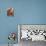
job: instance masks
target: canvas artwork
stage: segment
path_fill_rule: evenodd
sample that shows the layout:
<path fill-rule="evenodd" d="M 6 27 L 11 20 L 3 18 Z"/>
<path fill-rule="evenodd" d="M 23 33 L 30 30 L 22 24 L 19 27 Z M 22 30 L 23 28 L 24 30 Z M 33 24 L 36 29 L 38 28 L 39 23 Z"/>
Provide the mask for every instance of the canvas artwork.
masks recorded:
<path fill-rule="evenodd" d="M 12 45 L 16 43 L 17 42 L 15 42 L 17 38 L 16 37 L 16 33 L 15 32 L 11 32 L 10 34 L 9 32 L 8 39 L 8 46 L 10 46 L 10 43 Z"/>
<path fill-rule="evenodd" d="M 18 27 L 18 40 L 19 46 L 34 46 L 35 43 L 35 46 L 37 46 L 38 43 L 38 46 L 40 45 L 44 45 L 43 44 L 44 41 L 46 44 L 46 25 L 36 25 L 32 24 L 34 25 L 30 24 L 19 24 Z M 45 46 L 46 46 L 46 45 L 45 44 Z"/>
<path fill-rule="evenodd" d="M 8 8 L 7 11 L 7 16 L 14 16 L 14 9 L 12 8 Z"/>
<path fill-rule="evenodd" d="M 37 41 L 46 41 L 46 25 L 28 25 L 24 24 L 26 25 L 19 25 L 20 29 L 19 31 L 20 31 L 20 41 L 22 40 L 26 40 Z M 19 33 L 19 32 L 18 32 L 18 33 Z"/>

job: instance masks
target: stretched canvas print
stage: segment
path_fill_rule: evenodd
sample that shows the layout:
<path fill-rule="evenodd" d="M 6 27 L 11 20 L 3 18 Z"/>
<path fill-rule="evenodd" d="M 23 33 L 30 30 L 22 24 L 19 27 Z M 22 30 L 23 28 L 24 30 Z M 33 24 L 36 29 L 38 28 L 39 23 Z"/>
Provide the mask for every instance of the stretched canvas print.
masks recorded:
<path fill-rule="evenodd" d="M 8 8 L 7 11 L 7 16 L 14 16 L 14 9 L 12 8 Z"/>
<path fill-rule="evenodd" d="M 31 24 L 22 24 L 18 25 L 18 30 L 19 36 L 18 34 L 20 45 L 21 46 L 21 45 L 24 46 L 25 43 L 26 45 L 26 43 L 30 45 L 32 45 L 29 43 L 34 42 L 39 42 L 37 41 L 41 42 L 39 41 L 46 42 L 46 25 L 37 25 L 33 24 L 35 25 Z"/>

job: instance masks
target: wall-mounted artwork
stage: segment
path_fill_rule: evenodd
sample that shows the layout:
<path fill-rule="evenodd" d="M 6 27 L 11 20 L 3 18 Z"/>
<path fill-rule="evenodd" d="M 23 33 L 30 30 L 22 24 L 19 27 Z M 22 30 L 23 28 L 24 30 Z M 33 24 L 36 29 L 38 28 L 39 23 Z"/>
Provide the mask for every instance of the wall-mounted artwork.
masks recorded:
<path fill-rule="evenodd" d="M 14 16 L 14 9 L 12 8 L 8 8 L 7 11 L 7 16 Z"/>
<path fill-rule="evenodd" d="M 21 30 L 17 29 L 20 31 L 20 40 L 24 39 L 28 40 L 37 41 L 46 41 L 46 25 L 28 25 L 24 24 L 26 25 L 19 25 L 18 29 L 19 27 L 20 29 Z M 19 32 L 18 31 L 18 33 L 19 33 Z"/>
<path fill-rule="evenodd" d="M 11 43 L 11 45 L 15 44 L 16 38 L 16 33 L 15 32 L 11 32 L 10 34 L 9 32 L 8 38 L 9 42 L 8 40 L 8 46 L 10 46 Z"/>

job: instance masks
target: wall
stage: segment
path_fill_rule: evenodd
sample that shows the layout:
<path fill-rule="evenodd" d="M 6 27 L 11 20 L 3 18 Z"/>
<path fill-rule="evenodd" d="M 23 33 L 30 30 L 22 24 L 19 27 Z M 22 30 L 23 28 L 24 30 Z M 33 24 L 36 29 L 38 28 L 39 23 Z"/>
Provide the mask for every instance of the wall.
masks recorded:
<path fill-rule="evenodd" d="M 19 32 L 17 30 L 17 24 L 46 24 L 46 0 L 11 0 L 13 1 L 9 0 L 0 0 L 0 8 L 2 8 L 2 12 L 0 14 L 0 44 L 3 43 L 8 43 L 8 41 L 7 37 L 10 31 L 11 32 L 17 32 L 15 33 Z M 11 7 L 16 8 L 16 12 L 14 17 L 8 17 L 6 13 L 6 9 L 9 7 Z M 17 40 L 16 41 L 17 43 Z"/>

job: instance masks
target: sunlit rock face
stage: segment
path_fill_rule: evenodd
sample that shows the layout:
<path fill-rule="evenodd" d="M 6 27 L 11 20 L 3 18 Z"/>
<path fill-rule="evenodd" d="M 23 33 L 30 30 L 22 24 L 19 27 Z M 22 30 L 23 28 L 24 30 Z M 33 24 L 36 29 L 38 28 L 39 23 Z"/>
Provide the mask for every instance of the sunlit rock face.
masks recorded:
<path fill-rule="evenodd" d="M 7 11 L 7 16 L 14 16 L 14 9 L 12 8 L 8 8 Z"/>

